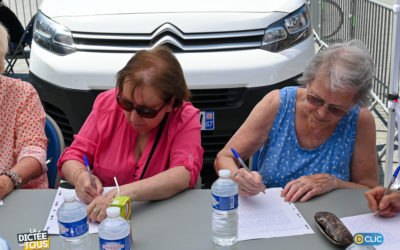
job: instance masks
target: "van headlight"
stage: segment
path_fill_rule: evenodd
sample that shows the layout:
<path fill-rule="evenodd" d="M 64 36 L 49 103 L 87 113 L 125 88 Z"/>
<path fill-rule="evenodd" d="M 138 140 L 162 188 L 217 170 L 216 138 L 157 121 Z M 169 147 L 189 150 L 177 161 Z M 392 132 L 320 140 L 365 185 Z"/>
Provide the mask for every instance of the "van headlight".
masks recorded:
<path fill-rule="evenodd" d="M 261 47 L 262 49 L 273 52 L 278 52 L 288 48 L 297 44 L 301 42 L 311 35 L 311 31 L 310 16 L 308 8 L 305 4 L 299 9 L 297 10 L 267 27 L 263 39 Z"/>
<path fill-rule="evenodd" d="M 57 54 L 62 55 L 67 55 L 76 51 L 71 32 L 64 26 L 57 23 L 53 21 L 49 18 L 44 15 L 39 11 L 36 19 L 34 24 L 33 33 L 33 38 L 36 43 L 45 49 Z"/>

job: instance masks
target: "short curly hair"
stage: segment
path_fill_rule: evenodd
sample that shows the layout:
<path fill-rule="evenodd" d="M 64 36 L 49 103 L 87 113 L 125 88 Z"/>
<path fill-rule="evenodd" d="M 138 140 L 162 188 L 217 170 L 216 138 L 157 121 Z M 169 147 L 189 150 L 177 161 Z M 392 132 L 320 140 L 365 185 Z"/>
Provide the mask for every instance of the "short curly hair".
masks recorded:
<path fill-rule="evenodd" d="M 298 80 L 301 84 L 305 85 L 315 79 L 317 75 L 322 75 L 327 77 L 330 81 L 326 82 L 327 87 L 334 91 L 339 91 L 348 88 L 356 90 L 357 92 L 354 102 L 362 107 L 368 106 L 371 100 L 371 96 L 370 92 L 372 88 L 372 82 L 375 70 L 374 63 L 365 45 L 360 40 L 353 40 L 349 42 L 331 45 L 331 46 L 315 55 L 306 68 L 302 76 Z"/>

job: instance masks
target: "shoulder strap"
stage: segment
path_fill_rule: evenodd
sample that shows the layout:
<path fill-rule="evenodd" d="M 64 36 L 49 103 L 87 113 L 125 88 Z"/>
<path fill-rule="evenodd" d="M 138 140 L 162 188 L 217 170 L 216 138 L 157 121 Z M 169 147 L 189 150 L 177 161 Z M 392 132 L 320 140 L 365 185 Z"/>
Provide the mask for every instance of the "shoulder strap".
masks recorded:
<path fill-rule="evenodd" d="M 150 162 L 157 145 L 162 133 L 164 127 L 167 119 L 168 117 L 168 113 L 165 113 L 165 115 L 163 119 L 160 124 L 159 130 L 158 131 L 154 142 L 149 155 L 147 159 L 146 163 L 139 180 L 142 180 L 144 176 Z"/>

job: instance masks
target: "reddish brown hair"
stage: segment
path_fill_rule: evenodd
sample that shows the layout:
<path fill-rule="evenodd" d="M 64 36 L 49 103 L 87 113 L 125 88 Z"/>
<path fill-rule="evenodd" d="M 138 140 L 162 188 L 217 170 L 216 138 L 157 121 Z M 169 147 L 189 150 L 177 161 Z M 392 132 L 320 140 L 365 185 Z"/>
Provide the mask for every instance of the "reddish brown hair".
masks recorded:
<path fill-rule="evenodd" d="M 190 92 L 187 87 L 183 72 L 180 63 L 169 48 L 164 46 L 160 46 L 150 50 L 146 50 L 138 51 L 128 62 L 125 67 L 120 70 L 117 75 L 117 82 L 116 86 L 119 92 L 123 92 L 123 87 L 128 78 L 133 85 L 132 92 L 132 98 L 136 88 L 144 85 L 153 87 L 159 94 L 162 99 L 166 102 L 175 97 L 173 107 L 181 107 L 183 102 L 189 100 L 190 96 Z M 148 74 L 142 74 L 145 72 L 151 72 Z"/>

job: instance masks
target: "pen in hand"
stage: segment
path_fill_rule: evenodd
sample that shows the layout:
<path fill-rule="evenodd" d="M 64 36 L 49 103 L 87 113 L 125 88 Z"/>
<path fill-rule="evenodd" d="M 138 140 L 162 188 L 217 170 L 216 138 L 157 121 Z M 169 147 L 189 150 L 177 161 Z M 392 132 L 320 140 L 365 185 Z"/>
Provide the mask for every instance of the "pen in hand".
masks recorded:
<path fill-rule="evenodd" d="M 83 155 L 84 160 L 87 170 L 89 174 L 90 179 L 92 187 L 96 190 L 96 188 L 93 177 L 91 173 L 89 163 L 86 157 L 86 155 Z"/>
<path fill-rule="evenodd" d="M 231 149 L 231 150 L 234 155 L 239 162 L 243 168 L 247 170 L 247 172 L 251 173 L 250 169 L 247 166 L 236 151 L 232 148 Z M 265 195 L 265 190 L 261 190 L 262 191 Z"/>
<path fill-rule="evenodd" d="M 388 194 L 392 185 L 396 179 L 400 170 L 400 166 L 398 166 L 393 175 L 383 196 L 382 197 L 382 198 Z M 374 214 L 374 216 L 377 216 L 378 215 L 380 210 L 379 208 L 379 204 L 378 203 L 378 207 Z"/>

